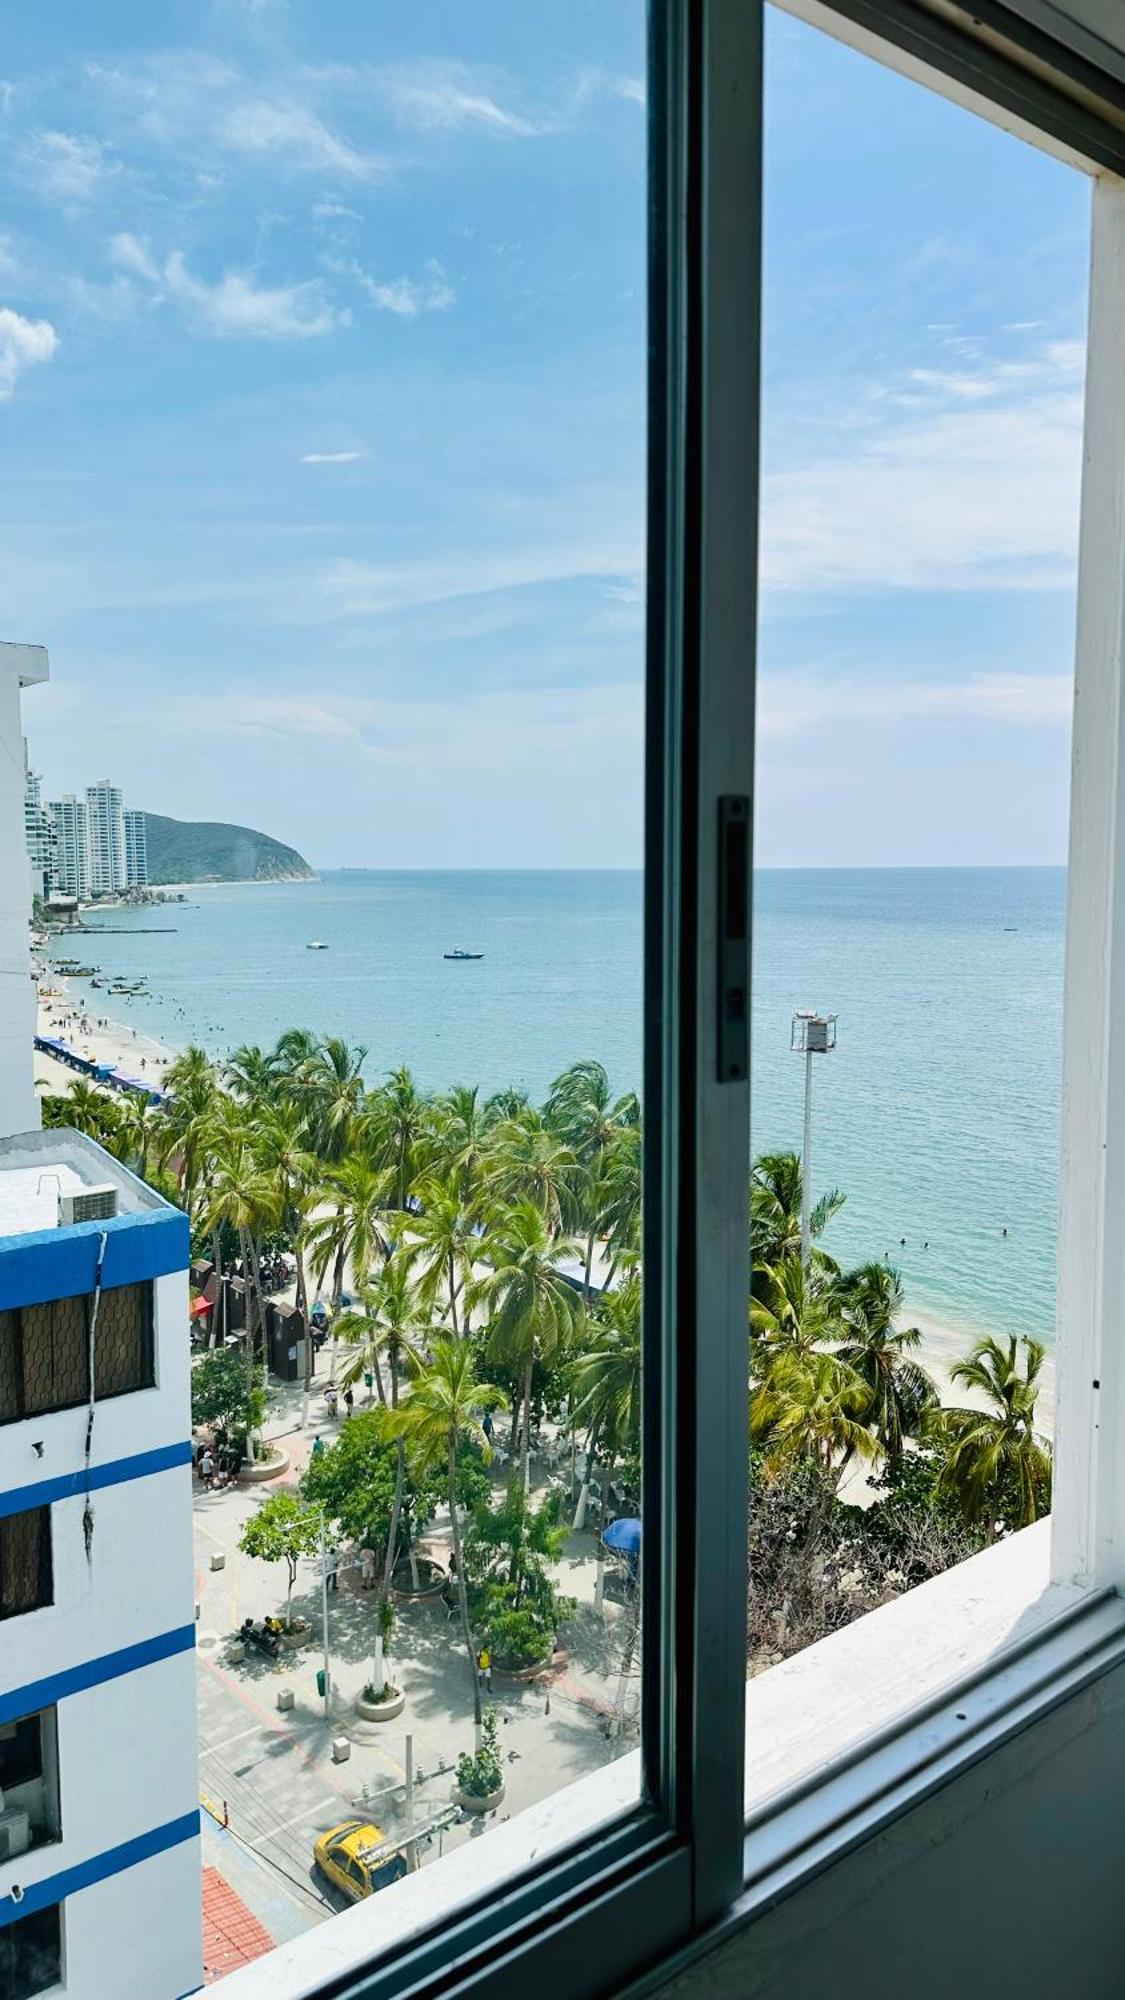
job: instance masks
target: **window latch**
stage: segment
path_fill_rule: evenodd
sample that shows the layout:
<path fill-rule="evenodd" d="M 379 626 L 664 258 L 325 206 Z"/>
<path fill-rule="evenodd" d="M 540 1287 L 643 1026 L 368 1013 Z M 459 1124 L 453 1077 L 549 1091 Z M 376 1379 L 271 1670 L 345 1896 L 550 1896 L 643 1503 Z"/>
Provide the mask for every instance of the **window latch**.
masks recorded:
<path fill-rule="evenodd" d="M 750 798 L 746 795 L 726 795 L 719 798 L 718 881 L 717 1073 L 719 1083 L 745 1081 L 749 1072 L 749 908 Z"/>

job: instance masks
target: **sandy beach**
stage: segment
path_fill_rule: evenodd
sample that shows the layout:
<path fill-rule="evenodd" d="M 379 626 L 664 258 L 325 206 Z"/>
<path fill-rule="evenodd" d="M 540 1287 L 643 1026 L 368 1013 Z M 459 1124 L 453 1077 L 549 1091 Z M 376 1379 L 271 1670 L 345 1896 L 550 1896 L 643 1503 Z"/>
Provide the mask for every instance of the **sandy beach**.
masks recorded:
<path fill-rule="evenodd" d="M 49 994 L 40 989 L 37 1012 L 37 1032 L 42 1036 L 58 1036 L 87 1058 L 98 1063 L 107 1063 L 157 1085 L 177 1052 L 156 1039 L 107 1014 L 96 1013 L 83 998 L 71 991 L 65 978 L 48 969 L 42 985 L 54 990 Z M 52 1092 L 63 1092 L 74 1079 L 74 1071 L 38 1049 L 34 1057 L 34 1079 Z"/>

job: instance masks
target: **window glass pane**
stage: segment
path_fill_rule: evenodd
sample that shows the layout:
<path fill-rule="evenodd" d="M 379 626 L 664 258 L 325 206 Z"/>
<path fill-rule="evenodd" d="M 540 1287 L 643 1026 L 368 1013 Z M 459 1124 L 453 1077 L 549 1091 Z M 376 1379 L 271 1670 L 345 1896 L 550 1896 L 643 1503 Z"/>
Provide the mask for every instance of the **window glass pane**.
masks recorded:
<path fill-rule="evenodd" d="M 95 1372 L 96 1391 L 99 1397 L 116 1395 L 150 1386 L 153 1381 L 153 1345 L 152 1286 L 145 1284 L 118 1287 L 103 1291 L 99 1304 L 96 1334 Z"/>
<path fill-rule="evenodd" d="M 26 1510 L 0 1518 L 0 1618 L 13 1616 L 52 1602 L 52 1579 L 50 1507 L 40 1507 Z"/>
<path fill-rule="evenodd" d="M 816 31 L 777 13 L 768 19 L 764 421 L 754 966 L 751 1409 L 753 1489 L 748 1552 L 749 1798 L 754 1803 L 954 1674 L 975 1642 L 963 1606 L 931 1593 L 907 1622 L 906 1595 L 1050 1512 L 1058 1114 L 1089 196 L 1086 177 Z M 1005 1590 L 1051 1605 L 1045 1530 L 979 1599 L 992 1646 L 1021 1625 Z M 794 1657 L 823 1639 L 838 1645 L 800 1663 Z M 895 1606 L 862 1637 L 864 1613 Z"/>
<path fill-rule="evenodd" d="M 0 1931 L 0 1990 L 11 2000 L 31 2000 L 55 1986 L 61 1977 L 61 1920 L 59 1906 L 54 1906 L 16 1919 Z"/>
<path fill-rule="evenodd" d="M 26 700 L 28 844 L 45 893 L 41 1027 L 71 1045 L 37 1050 L 45 1124 L 78 1127 L 191 1215 L 188 1296 L 159 1278 L 156 1367 L 150 1286 L 107 1288 L 97 1307 L 92 1430 L 81 1407 L 56 1427 L 76 1450 L 76 1502 L 60 1502 L 56 1544 L 109 1567 L 124 1479 L 82 1496 L 81 1470 L 192 1446 L 201 1770 L 204 1857 L 276 1942 L 332 1918 L 343 1899 L 329 1869 L 379 1889 L 369 1948 L 391 1936 L 402 1870 L 435 1876 L 432 1904 L 409 1901 L 415 1925 L 480 1891 L 486 1851 L 510 1872 L 545 1852 L 541 1822 L 517 1841 L 503 1826 L 587 1780 L 550 1827 L 559 1840 L 636 1804 L 640 1791 L 640 1318 L 647 147 L 645 6 L 536 6 L 242 4 L 142 13 L 112 2 L 20 30 L 21 126 L 1 166 L 26 269 L 12 359 L 8 525 L 23 552 L 11 615 L 39 631 L 52 607 L 68 624 L 47 701 Z M 88 1299 L 24 1308 L 0 1335 L 0 1412 L 40 1417 L 86 1400 Z M 142 1464 L 128 1502 L 140 1539 L 111 1647 L 168 1636 L 139 1628 L 138 1598 L 186 1523 Z M 178 1414 L 153 1408 L 180 1382 Z M 166 1714 L 173 1740 L 197 1718 Z M 350 1824 L 351 1860 L 330 1844 Z"/>

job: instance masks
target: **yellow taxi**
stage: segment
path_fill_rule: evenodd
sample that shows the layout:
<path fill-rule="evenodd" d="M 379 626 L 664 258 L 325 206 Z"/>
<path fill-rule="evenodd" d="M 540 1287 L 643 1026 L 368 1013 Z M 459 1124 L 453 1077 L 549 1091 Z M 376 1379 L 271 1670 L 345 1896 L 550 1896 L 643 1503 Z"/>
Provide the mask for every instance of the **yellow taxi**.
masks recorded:
<path fill-rule="evenodd" d="M 406 1860 L 401 1851 L 388 1852 L 385 1834 L 373 1823 L 355 1819 L 340 1823 L 320 1836 L 313 1845 L 316 1865 L 329 1882 L 353 1900 L 361 1900 L 400 1879 L 408 1872 Z"/>

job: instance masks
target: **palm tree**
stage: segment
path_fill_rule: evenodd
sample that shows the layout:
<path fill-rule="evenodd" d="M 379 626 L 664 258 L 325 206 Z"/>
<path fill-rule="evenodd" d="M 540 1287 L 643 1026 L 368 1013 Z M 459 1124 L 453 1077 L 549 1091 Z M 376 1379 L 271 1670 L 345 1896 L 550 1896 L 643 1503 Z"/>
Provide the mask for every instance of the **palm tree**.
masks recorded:
<path fill-rule="evenodd" d="M 229 1086 L 244 1103 L 254 1106 L 266 1106 L 272 1101 L 278 1074 L 277 1058 L 274 1053 L 267 1054 L 255 1045 L 243 1045 L 224 1064 L 224 1075 Z"/>
<path fill-rule="evenodd" d="M 390 1198 L 390 1176 L 372 1166 L 366 1155 L 353 1154 L 329 1171 L 319 1192 L 322 1200 L 333 1204 L 329 1213 L 316 1216 L 307 1227 L 307 1243 L 316 1263 L 318 1285 L 322 1282 L 330 1263 L 334 1263 L 333 1308 L 339 1305 L 346 1268 L 350 1264 L 353 1283 L 357 1290 L 367 1283 L 377 1254 L 385 1257 L 390 1247 L 382 1219 Z"/>
<path fill-rule="evenodd" d="M 146 1092 L 131 1092 L 122 1098 L 119 1106 L 116 1139 L 120 1154 L 143 1181 L 147 1177 L 150 1152 L 160 1139 L 162 1125 L 161 1114 Z"/>
<path fill-rule="evenodd" d="M 210 1142 L 211 1160 L 210 1181 L 204 1218 L 206 1226 L 215 1234 L 226 1224 L 238 1235 L 245 1282 L 246 1318 L 244 1340 L 247 1387 L 253 1385 L 256 1339 L 260 1329 L 263 1352 L 265 1344 L 264 1298 L 256 1239 L 264 1229 L 276 1225 L 279 1218 L 277 1183 L 262 1172 L 237 1108 L 229 1100 L 221 1101 L 216 1110 Z"/>
<path fill-rule="evenodd" d="M 928 1414 L 925 1431 L 947 1450 L 936 1484 L 936 1492 L 955 1499 L 968 1523 L 986 1523 L 993 1540 L 1000 1536 L 1006 1515 L 1017 1528 L 1029 1525 L 1050 1509 L 1051 1457 L 1049 1447 L 1035 1431 L 1034 1422 L 1045 1349 L 1039 1341 L 1010 1338 L 1005 1346 L 992 1337 L 984 1337 L 952 1371 L 953 1380 L 983 1395 L 986 1407 L 935 1408 Z M 1022 1343 L 1027 1353 L 1022 1371 L 1018 1363 L 1017 1350 Z"/>
<path fill-rule="evenodd" d="M 469 1205 L 476 1193 L 488 1145 L 489 1129 L 486 1112 L 479 1101 L 478 1087 L 456 1086 L 434 1103 L 433 1122 L 436 1145 L 435 1171 L 455 1177 L 464 1203 Z"/>
<path fill-rule="evenodd" d="M 364 1101 L 362 1066 L 367 1054 L 365 1048 L 353 1048 L 341 1037 L 330 1036 L 320 1042 L 294 1073 L 294 1088 L 308 1107 L 310 1128 L 316 1151 L 322 1159 L 331 1163 L 339 1163 L 349 1150 Z"/>
<path fill-rule="evenodd" d="M 607 1485 L 616 1457 L 639 1448 L 641 1417 L 641 1283 L 638 1275 L 632 1273 L 618 1290 L 603 1294 L 587 1317 L 580 1349 L 568 1372 L 572 1425 L 587 1425 L 587 1468 L 575 1514 L 575 1528 L 583 1526 L 596 1456 L 604 1458 L 603 1480 Z"/>
<path fill-rule="evenodd" d="M 579 1164 L 572 1149 L 559 1140 L 538 1112 L 528 1109 L 497 1126 L 484 1187 L 489 1195 L 502 1202 L 533 1202 L 540 1210 L 552 1235 L 561 1233 L 563 1213 L 572 1204 L 579 1179 Z"/>
<path fill-rule="evenodd" d="M 309 1130 L 304 1112 L 292 1102 L 285 1099 L 260 1115 L 255 1126 L 254 1141 L 256 1157 L 264 1175 L 275 1182 L 281 1223 L 293 1248 L 296 1261 L 296 1302 L 307 1324 L 309 1311 L 304 1263 L 304 1226 L 309 1206 L 309 1198 L 321 1171 L 320 1161 L 311 1148 Z"/>
<path fill-rule="evenodd" d="M 361 1350 L 350 1359 L 341 1376 L 346 1387 L 368 1371 L 374 1375 L 380 1401 L 396 1407 L 403 1356 L 429 1332 L 430 1321 L 421 1290 L 413 1274 L 413 1247 L 400 1245 L 392 1252 L 376 1276 L 362 1291 L 362 1310 L 341 1316 L 335 1326 L 341 1337 L 359 1342 Z M 384 1351 L 388 1357 L 390 1378 L 390 1397 L 386 1393 L 379 1357 Z"/>
<path fill-rule="evenodd" d="M 401 1065 L 393 1071 L 372 1099 L 369 1120 L 372 1140 L 383 1162 L 392 1172 L 395 1205 L 401 1210 L 405 1209 L 408 1190 L 417 1172 L 419 1144 L 427 1128 L 427 1104 L 417 1089 L 410 1069 Z"/>
<path fill-rule="evenodd" d="M 754 1265 L 773 1265 L 801 1253 L 802 1164 L 798 1153 L 762 1154 L 754 1161 L 751 1178 L 751 1236 Z M 822 1235 L 827 1225 L 844 1204 L 845 1196 L 837 1189 L 824 1194 L 812 1207 L 810 1217 L 810 1235 L 814 1242 Z"/>
<path fill-rule="evenodd" d="M 751 1397 L 750 1436 L 779 1464 L 791 1459 L 807 1459 L 821 1475 L 826 1495 L 834 1493 L 852 1457 L 871 1460 L 879 1449 L 864 1420 L 869 1400 L 869 1389 L 853 1370 L 834 1354 L 784 1349 L 772 1355 L 763 1378 Z"/>
<path fill-rule="evenodd" d="M 621 1262 L 629 1262 L 639 1254 L 642 1207 L 642 1138 L 640 1125 L 624 1125 L 615 1134 L 602 1160 L 599 1181 L 599 1200 L 598 1229 L 608 1247 L 610 1262 L 604 1289 L 610 1289 Z"/>
<path fill-rule="evenodd" d="M 104 1144 L 108 1144 L 118 1130 L 120 1115 L 118 1103 L 96 1086 L 82 1079 L 77 1079 L 70 1084 L 67 1099 L 67 1122 L 70 1127 Z"/>
<path fill-rule="evenodd" d="M 454 1337 L 468 1328 L 458 1324 L 457 1302 L 471 1276 L 474 1254 L 480 1247 L 463 1203 L 455 1176 L 444 1181 L 434 1175 L 420 1182 L 414 1189 L 422 1208 L 410 1227 L 416 1252 L 421 1300 L 432 1310 L 439 1297 L 444 1297 L 440 1317 L 448 1315 Z"/>
<path fill-rule="evenodd" d="M 588 1165 L 607 1149 L 621 1126 L 639 1123 L 639 1104 L 634 1093 L 613 1100 L 607 1072 L 600 1062 L 586 1059 L 576 1062 L 554 1080 L 545 1109 L 545 1120 L 572 1149 L 579 1160 Z"/>
<path fill-rule="evenodd" d="M 181 1196 L 190 1213 L 194 1212 L 200 1192 L 218 1096 L 218 1079 L 214 1068 L 204 1051 L 191 1045 L 170 1065 L 164 1079 L 165 1102 L 162 1124 L 164 1138 L 160 1155 L 160 1165 L 175 1159 Z"/>
<path fill-rule="evenodd" d="M 826 1343 L 837 1343 L 843 1336 L 840 1301 L 836 1286 L 813 1265 L 806 1271 L 798 1254 L 790 1254 L 773 1266 L 760 1265 L 755 1272 L 756 1283 L 750 1306 L 751 1328 L 763 1348 L 781 1348 L 806 1354 Z"/>
<path fill-rule="evenodd" d="M 468 1291 L 468 1306 L 483 1305 L 490 1315 L 488 1342 L 490 1356 L 513 1369 L 520 1379 L 520 1451 L 522 1484 L 529 1487 L 529 1448 L 532 1372 L 536 1361 L 549 1366 L 565 1354 L 581 1310 L 578 1295 L 559 1272 L 559 1263 L 576 1258 L 578 1247 L 573 1241 L 553 1236 L 537 1202 L 525 1199 L 498 1213 L 481 1246 L 481 1261 L 491 1266 L 487 1274 L 471 1282 Z"/>
<path fill-rule="evenodd" d="M 492 1454 L 481 1421 L 485 1414 L 506 1406 L 502 1390 L 476 1380 L 471 1346 L 465 1341 L 438 1339 L 429 1362 L 418 1359 L 410 1391 L 398 1408 L 385 1410 L 383 1420 L 387 1437 L 402 1440 L 411 1469 L 420 1477 L 444 1462 L 463 1636 L 471 1668 L 475 1726 L 479 1736 L 482 1720 L 480 1681 L 468 1609 L 457 1497 L 457 1458 L 463 1442 L 475 1443 L 487 1463 Z"/>
<path fill-rule="evenodd" d="M 901 1463 L 906 1437 L 916 1434 L 924 1413 L 939 1401 L 936 1388 L 927 1371 L 910 1355 L 921 1345 L 922 1335 L 917 1327 L 896 1327 L 895 1321 L 903 1306 L 901 1279 L 895 1270 L 874 1261 L 848 1273 L 839 1286 L 840 1311 L 844 1337 L 837 1354 L 867 1386 L 870 1398 L 865 1420 L 874 1428 L 892 1470 Z"/>

